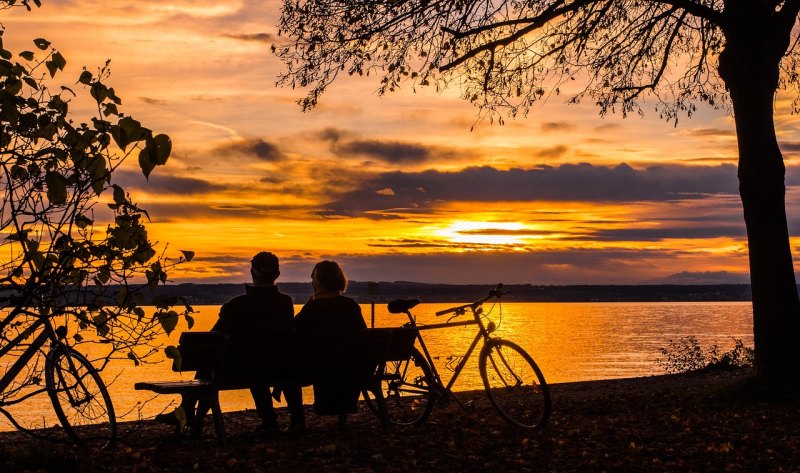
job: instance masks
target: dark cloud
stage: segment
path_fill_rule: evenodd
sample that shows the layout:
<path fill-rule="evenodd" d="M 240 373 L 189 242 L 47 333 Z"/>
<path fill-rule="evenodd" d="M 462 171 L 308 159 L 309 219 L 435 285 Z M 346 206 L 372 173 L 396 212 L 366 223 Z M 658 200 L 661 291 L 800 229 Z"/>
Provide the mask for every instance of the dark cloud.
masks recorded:
<path fill-rule="evenodd" d="M 800 152 L 800 142 L 781 142 L 779 144 L 781 151 L 786 152 Z"/>
<path fill-rule="evenodd" d="M 557 158 L 562 156 L 566 154 L 569 149 L 567 146 L 561 145 L 557 145 L 552 147 L 540 149 L 535 152 L 536 157 L 547 158 Z"/>
<path fill-rule="evenodd" d="M 227 157 L 235 155 L 251 156 L 263 161 L 274 162 L 278 162 L 285 159 L 284 155 L 277 146 L 262 139 L 249 139 L 247 140 L 234 142 L 220 146 L 215 151 L 223 157 Z"/>
<path fill-rule="evenodd" d="M 225 189 L 223 186 L 200 179 L 188 177 L 183 177 L 163 174 L 157 170 L 151 174 L 148 180 L 139 171 L 118 170 L 113 173 L 113 183 L 121 186 L 127 190 L 138 188 L 150 193 L 192 195 L 205 193 Z"/>
<path fill-rule="evenodd" d="M 472 167 L 456 172 L 443 172 L 432 170 L 414 173 L 398 172 L 385 173 L 363 181 L 359 189 L 345 193 L 326 205 L 328 214 L 355 215 L 370 211 L 405 208 L 409 209 L 428 208 L 442 202 L 460 201 L 481 202 L 514 201 L 569 201 L 602 202 L 669 201 L 701 198 L 713 194 L 737 194 L 736 166 L 726 164 L 715 166 L 693 167 L 673 165 L 635 169 L 625 164 L 609 167 L 584 164 L 565 164 L 557 167 L 541 166 L 530 169 L 499 170 L 491 167 Z M 386 192 L 376 193 L 385 189 L 392 189 L 393 195 Z"/>
<path fill-rule="evenodd" d="M 336 153 L 340 155 L 359 155 L 393 164 L 416 164 L 428 161 L 431 157 L 431 150 L 423 145 L 395 142 L 387 142 L 372 140 L 358 140 L 338 144 L 335 149 Z"/>
<path fill-rule="evenodd" d="M 733 129 L 704 128 L 700 129 L 690 130 L 689 133 L 691 136 L 702 137 L 734 137 L 735 133 Z"/>
<path fill-rule="evenodd" d="M 140 97 L 140 100 L 144 102 L 145 103 L 152 105 L 166 105 L 168 104 L 167 100 L 148 97 Z"/>
<path fill-rule="evenodd" d="M 650 228 L 636 228 L 614 229 L 601 230 L 592 234 L 589 238 L 594 240 L 613 241 L 659 241 L 667 239 L 705 239 L 725 237 L 736 238 L 741 238 L 746 236 L 746 231 L 743 224 L 737 225 L 722 225 L 699 227 Z M 580 239 L 586 239 L 585 235 Z"/>
<path fill-rule="evenodd" d="M 675 262 L 676 254 L 667 251 L 641 250 L 580 249 L 573 248 L 564 250 L 527 252 L 521 251 L 487 251 L 410 254 L 387 253 L 375 255 L 332 255 L 331 257 L 340 263 L 350 279 L 360 281 L 410 281 L 459 284 L 478 283 L 482 284 L 502 282 L 507 283 L 558 284 L 588 284 L 601 282 L 607 284 L 634 284 L 648 281 L 658 276 L 658 266 Z M 312 263 L 307 261 L 305 269 L 297 275 L 282 271 L 282 277 L 285 281 L 306 280 Z"/>
<path fill-rule="evenodd" d="M 476 235 L 499 236 L 539 236 L 552 235 L 557 232 L 527 229 L 512 230 L 514 229 L 485 228 L 487 229 L 478 229 L 458 231 L 457 234 L 468 235 Z"/>
<path fill-rule="evenodd" d="M 162 203 L 152 202 L 147 204 L 146 208 L 154 220 L 162 222 L 167 221 L 185 221 L 189 219 L 199 219 L 197 220 L 224 218 L 252 218 L 266 215 L 291 219 L 295 218 L 305 220 L 315 208 L 292 205 L 233 205 L 221 203 L 205 203 L 199 204 L 194 202 L 186 203 Z"/>
<path fill-rule="evenodd" d="M 344 136 L 346 135 L 346 132 L 332 127 L 329 127 L 322 130 L 317 133 L 318 138 L 323 141 L 329 141 L 335 144 Z"/>
<path fill-rule="evenodd" d="M 271 43 L 275 42 L 276 38 L 275 36 L 269 33 L 256 33 L 254 34 L 229 34 L 223 35 L 226 37 L 239 40 L 246 41 L 251 41 L 267 43 Z"/>
<path fill-rule="evenodd" d="M 569 123 L 565 122 L 545 122 L 541 124 L 541 130 L 544 132 L 556 132 L 569 131 L 574 130 L 575 126 Z"/>

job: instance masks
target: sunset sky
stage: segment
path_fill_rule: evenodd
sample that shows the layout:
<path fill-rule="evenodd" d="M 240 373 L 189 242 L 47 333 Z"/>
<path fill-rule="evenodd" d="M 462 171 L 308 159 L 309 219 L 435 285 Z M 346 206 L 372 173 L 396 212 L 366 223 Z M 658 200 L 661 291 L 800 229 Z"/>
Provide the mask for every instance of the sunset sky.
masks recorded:
<path fill-rule="evenodd" d="M 352 280 L 476 283 L 590 284 L 625 283 L 733 283 L 748 282 L 745 233 L 736 181 L 736 143 L 731 119 L 722 111 L 704 110 L 674 126 L 651 114 L 643 118 L 601 117 L 591 104 L 567 105 L 569 94 L 552 98 L 525 117 L 504 124 L 476 123 L 476 109 L 458 98 L 458 91 L 406 90 L 378 98 L 376 77 L 344 80 L 330 88 L 317 109 L 304 113 L 295 102 L 303 92 L 274 86 L 281 64 L 271 53 L 281 1 L 256 2 L 201 0 L 142 2 L 84 0 L 44 2 L 30 14 L 21 9 L 1 12 L 7 50 L 33 49 L 30 40 L 45 36 L 69 61 L 60 81 L 73 86 L 84 65 L 92 72 L 111 58 L 111 84 L 123 100 L 124 110 L 154 130 L 171 135 L 175 147 L 170 161 L 146 182 L 133 161 L 113 178 L 151 213 L 150 236 L 173 250 L 195 250 L 196 259 L 171 275 L 175 282 L 243 282 L 249 258 L 259 250 L 271 250 L 280 256 L 284 281 L 307 281 L 314 262 L 324 258 L 339 260 Z M 782 97 L 776 102 L 778 135 L 786 158 L 790 231 L 798 232 L 800 124 Z M 76 119 L 88 119 L 90 111 L 75 104 Z"/>

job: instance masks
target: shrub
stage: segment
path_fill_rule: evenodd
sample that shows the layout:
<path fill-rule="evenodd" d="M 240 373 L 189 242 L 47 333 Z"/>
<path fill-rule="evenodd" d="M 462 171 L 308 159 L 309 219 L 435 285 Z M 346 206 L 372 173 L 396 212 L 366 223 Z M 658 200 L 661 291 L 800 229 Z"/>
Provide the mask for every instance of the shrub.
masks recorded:
<path fill-rule="evenodd" d="M 754 352 L 753 348 L 745 346 L 742 340 L 734 339 L 734 348 L 721 354 L 718 345 L 714 344 L 709 349 L 704 351 L 695 336 L 687 336 L 676 340 L 669 340 L 669 346 L 660 349 L 661 356 L 658 360 L 658 364 L 668 373 L 682 373 L 710 369 L 735 369 L 748 368 L 754 366 Z"/>

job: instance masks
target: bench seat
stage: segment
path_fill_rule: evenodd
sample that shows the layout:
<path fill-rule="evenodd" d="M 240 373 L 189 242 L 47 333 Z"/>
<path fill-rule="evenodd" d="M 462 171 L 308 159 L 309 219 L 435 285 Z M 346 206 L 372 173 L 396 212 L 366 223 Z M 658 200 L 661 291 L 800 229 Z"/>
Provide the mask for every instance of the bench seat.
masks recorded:
<path fill-rule="evenodd" d="M 216 433 L 219 443 L 225 445 L 225 434 L 218 394 L 222 390 L 245 389 L 252 385 L 275 386 L 287 385 L 344 384 L 358 390 L 371 392 L 377 404 L 379 421 L 384 428 L 388 425 L 388 417 L 381 388 L 381 376 L 387 362 L 405 360 L 410 358 L 417 332 L 413 329 L 401 328 L 363 329 L 345 334 L 302 335 L 291 334 L 280 339 L 266 339 L 258 334 L 251 334 L 250 340 L 239 339 L 230 344 L 227 336 L 214 332 L 184 332 L 181 336 L 178 349 L 180 356 L 173 360 L 173 371 L 199 371 L 203 373 L 202 380 L 155 382 L 139 382 L 134 385 L 136 390 L 147 390 L 162 394 L 177 394 L 203 399 L 211 408 Z"/>

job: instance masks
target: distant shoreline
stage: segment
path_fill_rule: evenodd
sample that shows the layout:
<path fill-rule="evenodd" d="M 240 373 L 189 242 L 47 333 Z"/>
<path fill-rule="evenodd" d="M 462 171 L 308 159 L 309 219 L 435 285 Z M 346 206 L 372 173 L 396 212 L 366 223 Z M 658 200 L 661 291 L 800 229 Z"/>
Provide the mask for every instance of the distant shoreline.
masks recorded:
<path fill-rule="evenodd" d="M 751 289 L 749 284 L 691 285 L 567 285 L 563 286 L 518 284 L 510 284 L 503 287 L 511 293 L 504 299 L 510 302 L 722 302 L 751 300 Z M 377 293 L 370 294 L 368 282 L 351 281 L 346 294 L 361 303 L 385 303 L 395 299 L 418 299 L 427 303 L 446 302 L 467 302 L 485 296 L 494 285 L 467 285 L 433 284 L 399 281 L 377 283 Z M 204 284 L 185 283 L 160 286 L 153 292 L 154 296 L 182 296 L 192 305 L 218 305 L 244 292 L 243 284 Z M 290 295 L 296 304 L 303 304 L 311 294 L 310 283 L 287 282 L 278 284 L 281 291 Z"/>

